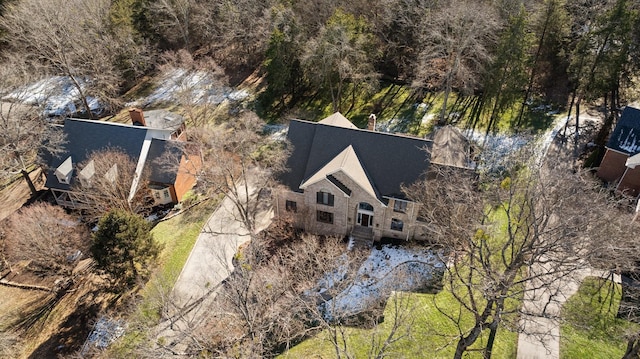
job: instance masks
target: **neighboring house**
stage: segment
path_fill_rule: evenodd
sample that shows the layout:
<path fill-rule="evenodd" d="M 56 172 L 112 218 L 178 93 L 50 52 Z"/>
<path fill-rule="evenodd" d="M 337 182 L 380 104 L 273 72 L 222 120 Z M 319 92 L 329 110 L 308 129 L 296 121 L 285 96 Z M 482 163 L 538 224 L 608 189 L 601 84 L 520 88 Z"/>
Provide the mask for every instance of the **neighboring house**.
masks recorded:
<path fill-rule="evenodd" d="M 276 214 L 280 216 L 292 216 L 297 226 L 309 231 L 322 234 L 349 235 L 358 242 L 370 243 L 383 237 L 407 239 L 413 238 L 426 239 L 426 235 L 418 224 L 418 209 L 416 204 L 409 200 L 402 190 L 403 185 L 410 185 L 425 176 L 430 164 L 430 153 L 435 149 L 432 141 L 419 138 L 359 129 L 341 114 L 337 113 L 317 123 L 299 120 L 291 120 L 287 137 L 293 149 L 287 163 L 288 171 L 280 176 L 280 181 L 286 188 L 276 192 Z M 468 156 L 461 159 L 457 156 L 441 156 L 444 163 L 448 157 L 460 159 L 459 165 L 463 167 L 468 163 Z M 373 128 L 375 121 L 369 121 L 369 127 Z M 446 138 L 458 138 L 450 133 Z"/>
<path fill-rule="evenodd" d="M 621 116 L 606 146 L 606 151 L 598 170 L 597 176 L 607 182 L 615 185 L 617 190 L 632 196 L 638 196 L 640 192 L 640 163 L 640 110 L 627 105 L 623 111 Z"/>
<path fill-rule="evenodd" d="M 179 202 L 187 191 L 191 189 L 196 182 L 195 173 L 199 166 L 199 157 L 186 155 L 176 141 L 183 138 L 184 121 L 173 120 L 164 120 L 167 116 L 159 116 L 159 124 L 145 119 L 141 110 L 131 110 L 131 114 L 133 125 L 91 120 L 70 119 L 65 120 L 63 128 L 66 138 L 63 153 L 51 159 L 46 184 L 53 194 L 58 204 L 70 208 L 81 208 L 88 205 L 87 200 L 73 189 L 75 182 L 79 181 L 81 185 L 90 187 L 91 177 L 99 175 L 108 177 L 117 175 L 118 164 L 114 164 L 105 174 L 97 174 L 92 160 L 82 168 L 77 168 L 78 164 L 85 163 L 93 153 L 111 149 L 123 151 L 137 164 L 133 181 L 130 185 L 129 200 L 133 198 L 142 173 L 148 174 L 148 185 L 156 205 L 175 203 Z M 180 159 L 180 166 L 159 165 L 163 158 L 168 162 L 170 158 Z M 150 122 L 158 127 L 149 127 Z"/>

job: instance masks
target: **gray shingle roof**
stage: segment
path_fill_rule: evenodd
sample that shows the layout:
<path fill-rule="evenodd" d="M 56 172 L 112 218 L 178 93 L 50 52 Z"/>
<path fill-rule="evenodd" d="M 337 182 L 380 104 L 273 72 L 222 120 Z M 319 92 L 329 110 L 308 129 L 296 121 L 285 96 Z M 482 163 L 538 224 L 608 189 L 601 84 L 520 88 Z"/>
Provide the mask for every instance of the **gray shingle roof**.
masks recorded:
<path fill-rule="evenodd" d="M 149 170 L 149 180 L 152 182 L 167 184 L 175 182 L 178 170 L 177 166 L 164 164 L 163 162 L 175 160 L 179 161 L 182 155 L 182 151 L 175 141 L 171 141 L 159 139 L 153 139 L 148 154 L 146 164 L 147 170 Z"/>
<path fill-rule="evenodd" d="M 629 106 L 627 106 L 623 111 L 621 116 L 608 142 L 607 147 L 630 155 L 636 154 L 640 152 L 640 110 Z"/>
<path fill-rule="evenodd" d="M 429 156 L 424 149 L 431 147 L 432 142 L 427 140 L 359 129 L 354 129 L 298 120 L 291 120 L 287 137 L 294 148 L 287 162 L 289 171 L 280 176 L 280 181 L 294 191 L 300 191 L 299 186 L 312 176 L 346 148 L 351 145 L 356 153 L 367 175 L 375 187 L 381 201 L 386 197 L 404 198 L 401 188 L 402 183 L 408 185 L 416 181 L 425 173 L 429 166 Z"/>
<path fill-rule="evenodd" d="M 167 110 L 148 110 L 143 113 L 147 127 L 151 128 L 175 130 L 179 128 L 185 121 L 183 117 L 177 114 L 171 112 Z"/>
<path fill-rule="evenodd" d="M 46 187 L 67 190 L 69 189 L 71 185 L 59 183 L 53 172 L 67 157 L 71 156 L 73 161 L 74 166 L 85 161 L 94 152 L 104 150 L 109 148 L 118 149 L 122 151 L 131 157 L 137 163 L 146 134 L 147 129 L 143 127 L 136 127 L 98 121 L 71 119 L 66 119 L 63 130 L 66 135 L 65 151 L 51 160 L 47 177 Z"/>
<path fill-rule="evenodd" d="M 46 187 L 64 190 L 69 190 L 73 183 L 74 177 L 78 174 L 74 173 L 70 184 L 64 184 L 59 182 L 54 174 L 57 167 L 71 155 L 74 166 L 85 161 L 95 152 L 110 149 L 117 149 L 127 154 L 134 162 L 138 162 L 148 128 L 107 122 L 73 119 L 66 119 L 63 130 L 66 135 L 66 141 L 63 152 L 50 160 L 46 183 Z M 149 154 L 146 161 L 147 165 L 160 156 L 171 147 L 177 150 L 177 147 L 167 145 L 166 140 L 152 139 Z M 154 168 L 157 166 L 151 166 L 152 170 L 150 180 L 159 183 L 173 183 L 176 174 L 165 168 Z"/>

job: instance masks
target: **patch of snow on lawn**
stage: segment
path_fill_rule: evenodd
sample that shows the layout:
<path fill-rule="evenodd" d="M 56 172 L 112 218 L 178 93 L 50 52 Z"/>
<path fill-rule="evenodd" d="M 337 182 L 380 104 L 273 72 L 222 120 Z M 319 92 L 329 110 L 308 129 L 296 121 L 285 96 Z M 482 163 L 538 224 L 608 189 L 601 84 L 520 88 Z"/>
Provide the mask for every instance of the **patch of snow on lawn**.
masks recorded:
<path fill-rule="evenodd" d="M 324 303 L 324 311 L 327 321 L 338 317 L 355 315 L 375 306 L 386 299 L 392 291 L 412 291 L 419 290 L 433 284 L 434 278 L 438 278 L 444 270 L 444 264 L 437 253 L 427 249 L 384 246 L 380 250 L 374 249 L 359 269 L 355 278 L 346 289 Z M 345 273 L 329 273 L 321 283 L 320 293 L 324 293 L 345 279 Z"/>
<path fill-rule="evenodd" d="M 263 132 L 268 135 L 272 139 L 275 141 L 282 141 L 286 140 L 286 136 L 288 132 L 288 125 L 282 124 L 268 124 L 263 127 Z"/>
<path fill-rule="evenodd" d="M 202 71 L 194 71 L 178 68 L 166 72 L 161 78 L 159 84 L 151 94 L 127 105 L 144 107 L 166 103 L 179 103 L 187 100 L 194 104 L 219 104 L 226 100 L 239 101 L 246 99 L 249 95 L 245 90 L 235 91 L 231 88 L 227 86 L 223 86 L 221 80 L 213 74 Z"/>
<path fill-rule="evenodd" d="M 43 107 L 43 115 L 48 116 L 58 116 L 71 115 L 77 112 L 77 104 L 81 104 L 80 93 L 69 77 L 63 76 L 53 76 L 33 83 L 11 93 L 4 97 L 3 100 L 18 101 L 30 105 Z M 99 112 L 102 106 L 97 98 L 91 97 L 87 98 L 91 112 Z M 84 80 L 80 84 L 84 89 Z"/>
<path fill-rule="evenodd" d="M 512 153 L 524 147 L 529 142 L 530 138 L 526 136 L 503 134 L 490 134 L 485 137 L 485 133 L 481 131 L 467 131 L 463 132 L 468 139 L 483 147 L 480 157 L 478 168 L 479 171 L 492 172 L 498 170 L 504 166 L 503 161 Z"/>
<path fill-rule="evenodd" d="M 553 127 L 548 130 L 542 135 L 535 137 L 512 134 L 491 134 L 487 135 L 483 132 L 479 131 L 464 131 L 465 135 L 472 141 L 483 147 L 479 164 L 478 170 L 490 172 L 498 170 L 502 167 L 504 159 L 510 154 L 522 148 L 531 141 L 535 141 L 535 158 L 538 163 L 545 157 L 551 143 L 558 133 L 566 124 L 568 119 L 564 116 L 556 116 Z"/>

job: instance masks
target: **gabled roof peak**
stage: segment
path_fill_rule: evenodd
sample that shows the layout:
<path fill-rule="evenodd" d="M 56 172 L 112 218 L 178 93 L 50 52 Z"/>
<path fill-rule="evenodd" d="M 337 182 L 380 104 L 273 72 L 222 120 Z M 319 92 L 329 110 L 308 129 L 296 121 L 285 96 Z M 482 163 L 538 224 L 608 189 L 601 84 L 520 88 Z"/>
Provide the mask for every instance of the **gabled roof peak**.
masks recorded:
<path fill-rule="evenodd" d="M 357 127 L 350 121 L 339 112 L 336 112 L 331 115 L 327 117 L 320 121 L 318 122 L 322 124 L 334 126 L 346 128 L 351 128 L 356 129 Z"/>
<path fill-rule="evenodd" d="M 370 195 L 374 198 L 378 198 L 377 193 L 355 151 L 352 145 L 349 145 L 342 151 L 308 179 L 304 181 L 300 186 L 301 190 L 310 185 L 318 182 L 338 172 L 341 172 L 348 176 Z"/>

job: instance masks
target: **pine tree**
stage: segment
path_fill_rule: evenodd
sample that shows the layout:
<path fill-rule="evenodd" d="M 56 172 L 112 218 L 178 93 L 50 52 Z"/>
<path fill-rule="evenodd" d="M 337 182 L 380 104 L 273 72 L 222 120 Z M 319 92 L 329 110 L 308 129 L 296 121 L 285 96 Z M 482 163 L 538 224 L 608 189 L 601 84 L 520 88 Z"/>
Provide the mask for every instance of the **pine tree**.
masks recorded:
<path fill-rule="evenodd" d="M 154 240 L 150 231 L 151 227 L 149 223 L 139 215 L 129 213 L 122 210 L 112 210 L 104 215 L 99 222 L 98 229 L 94 234 L 91 252 L 99 268 L 103 270 L 110 275 L 115 283 L 127 286 L 133 284 L 136 280 L 146 277 L 149 273 L 151 265 L 155 262 L 161 248 Z"/>

